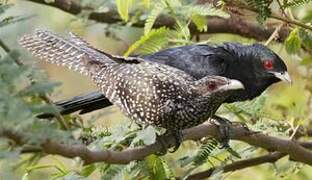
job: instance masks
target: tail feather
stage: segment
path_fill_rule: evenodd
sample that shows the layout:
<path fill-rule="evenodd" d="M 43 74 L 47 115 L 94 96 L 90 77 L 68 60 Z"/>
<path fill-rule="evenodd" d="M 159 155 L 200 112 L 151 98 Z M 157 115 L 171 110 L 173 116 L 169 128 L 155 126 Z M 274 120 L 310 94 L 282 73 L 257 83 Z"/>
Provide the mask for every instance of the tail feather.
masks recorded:
<path fill-rule="evenodd" d="M 83 43 L 80 44 L 74 43 L 69 39 L 64 38 L 57 35 L 51 32 L 43 30 L 36 30 L 34 34 L 28 35 L 23 36 L 20 40 L 20 44 L 28 50 L 35 56 L 39 58 L 54 64 L 65 66 L 86 75 L 91 75 L 92 71 L 92 65 L 96 65 L 109 66 L 115 63 L 112 59 L 103 54 L 95 53 L 95 51 L 89 50 L 87 46 Z"/>

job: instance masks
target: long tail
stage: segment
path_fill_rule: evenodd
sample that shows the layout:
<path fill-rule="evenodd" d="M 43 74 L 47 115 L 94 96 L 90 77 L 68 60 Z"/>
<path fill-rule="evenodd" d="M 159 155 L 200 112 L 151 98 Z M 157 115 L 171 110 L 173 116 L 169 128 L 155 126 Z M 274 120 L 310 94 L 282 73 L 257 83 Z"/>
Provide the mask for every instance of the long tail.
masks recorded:
<path fill-rule="evenodd" d="M 92 76 L 93 72 L 98 72 L 98 67 L 108 67 L 116 63 L 109 57 L 102 53 L 98 53 L 98 52 L 82 43 L 80 44 L 74 43 L 71 38 L 72 37 L 67 38 L 61 37 L 51 32 L 44 30 L 36 30 L 34 34 L 25 35 L 19 40 L 20 44 L 28 50 L 35 56 L 50 63 L 65 66 L 69 68 L 79 72 L 83 74 Z"/>
<path fill-rule="evenodd" d="M 87 113 L 107 107 L 112 105 L 112 104 L 102 93 L 98 91 L 95 91 L 90 93 L 77 96 L 76 96 L 72 98 L 60 101 L 54 103 L 61 114 L 64 115 L 72 113 L 77 111 L 80 113 L 78 114 L 83 114 Z M 53 117 L 53 114 L 45 113 L 46 114 L 41 114 L 36 117 L 40 118 L 46 118 Z"/>

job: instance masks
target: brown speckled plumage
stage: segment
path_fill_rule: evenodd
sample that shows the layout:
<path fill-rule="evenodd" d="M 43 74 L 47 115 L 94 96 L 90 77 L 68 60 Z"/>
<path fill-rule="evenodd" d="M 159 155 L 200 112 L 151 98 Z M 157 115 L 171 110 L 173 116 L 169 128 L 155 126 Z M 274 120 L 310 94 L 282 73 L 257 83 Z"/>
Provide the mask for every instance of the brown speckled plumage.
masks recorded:
<path fill-rule="evenodd" d="M 208 76 L 198 80 L 180 70 L 161 64 L 145 61 L 139 58 L 126 58 L 118 56 L 113 56 L 99 51 L 92 47 L 84 41 L 72 34 L 67 38 L 61 37 L 48 31 L 41 30 L 37 30 L 34 34 L 21 37 L 20 44 L 31 52 L 35 56 L 54 64 L 65 66 L 86 75 L 91 76 L 103 93 L 112 103 L 116 105 L 126 114 L 137 123 L 142 124 L 149 124 L 165 128 L 171 130 L 178 130 L 188 128 L 199 124 L 211 117 L 220 105 L 233 90 L 243 88 L 242 84 L 237 81 L 217 76 Z M 236 86 L 229 86 L 234 84 Z"/>

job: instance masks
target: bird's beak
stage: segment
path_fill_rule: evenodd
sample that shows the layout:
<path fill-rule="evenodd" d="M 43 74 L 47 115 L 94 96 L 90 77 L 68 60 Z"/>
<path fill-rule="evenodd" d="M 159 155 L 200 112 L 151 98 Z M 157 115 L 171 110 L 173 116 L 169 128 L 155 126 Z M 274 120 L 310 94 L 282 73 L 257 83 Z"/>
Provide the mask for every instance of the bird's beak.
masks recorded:
<path fill-rule="evenodd" d="M 243 84 L 239 81 L 237 80 L 231 79 L 228 84 L 227 84 L 222 87 L 222 90 L 230 90 L 243 89 L 245 88 Z"/>
<path fill-rule="evenodd" d="M 289 74 L 287 73 L 289 72 L 281 72 L 283 73 L 279 72 L 272 72 L 275 77 L 283 81 L 285 81 L 289 83 L 292 83 L 292 81 Z"/>

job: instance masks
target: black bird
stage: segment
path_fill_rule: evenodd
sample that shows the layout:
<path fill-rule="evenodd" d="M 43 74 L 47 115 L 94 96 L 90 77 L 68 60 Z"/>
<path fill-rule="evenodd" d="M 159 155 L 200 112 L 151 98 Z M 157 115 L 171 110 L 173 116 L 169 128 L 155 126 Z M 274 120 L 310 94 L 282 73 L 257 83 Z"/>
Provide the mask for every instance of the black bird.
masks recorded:
<path fill-rule="evenodd" d="M 156 62 L 177 68 L 187 73 L 197 79 L 203 78 L 208 75 L 216 75 L 238 80 L 242 82 L 245 88 L 245 89 L 237 91 L 229 96 L 225 101 L 228 103 L 253 99 L 258 96 L 267 88 L 271 85 L 282 80 L 290 82 L 291 80 L 287 71 L 286 65 L 278 55 L 268 48 L 260 44 L 246 45 L 235 43 L 225 43 L 219 46 L 211 45 L 194 45 L 172 48 L 160 51 L 156 53 L 141 57 L 147 61 Z M 81 114 L 103 108 L 111 105 L 110 101 L 100 92 L 93 92 L 88 94 L 75 97 L 71 99 L 58 102 L 56 104 L 59 109 L 61 114 L 68 114 L 79 110 Z M 43 114 L 38 117 L 44 118 L 52 116 L 48 114 Z"/>
<path fill-rule="evenodd" d="M 50 63 L 65 66 L 69 68 L 91 77 L 101 90 L 101 91 L 110 101 L 121 109 L 126 115 L 139 124 L 148 125 L 152 125 L 164 128 L 171 132 L 176 133 L 183 129 L 195 126 L 205 121 L 211 117 L 226 98 L 233 92 L 244 87 L 240 81 L 218 76 L 205 76 L 199 79 L 192 76 L 181 70 L 159 63 L 150 61 L 146 61 L 140 58 L 127 58 L 112 56 L 106 53 L 97 51 L 88 44 L 72 34 L 70 38 L 64 38 L 50 32 L 49 31 L 37 30 L 33 35 L 26 35 L 20 40 L 20 44 L 30 51 L 34 55 Z"/>

